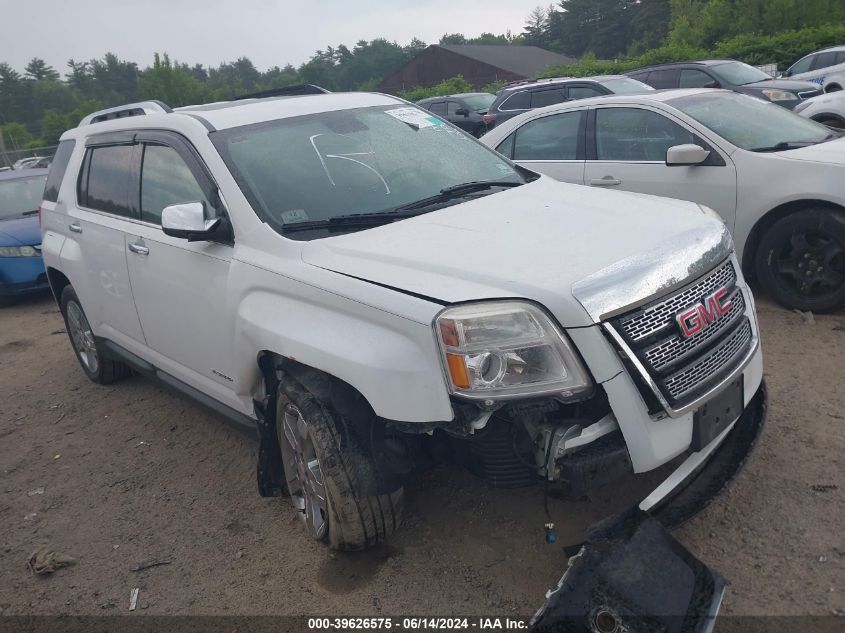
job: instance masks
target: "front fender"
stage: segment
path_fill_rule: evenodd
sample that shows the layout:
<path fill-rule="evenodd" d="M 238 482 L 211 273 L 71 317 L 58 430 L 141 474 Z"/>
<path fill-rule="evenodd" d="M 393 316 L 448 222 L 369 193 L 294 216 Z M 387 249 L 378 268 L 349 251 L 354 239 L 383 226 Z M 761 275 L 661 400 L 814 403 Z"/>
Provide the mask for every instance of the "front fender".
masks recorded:
<path fill-rule="evenodd" d="M 322 371 L 348 383 L 364 396 L 377 415 L 387 419 L 408 422 L 450 421 L 453 415 L 431 327 L 313 287 L 289 281 L 282 290 L 278 283 L 254 289 L 245 295 L 238 306 L 235 327 L 236 376 L 247 382 L 252 375 L 252 385 L 245 383 L 236 386 L 239 392 L 249 391 L 257 378 L 257 358 L 260 353 L 269 351 Z"/>

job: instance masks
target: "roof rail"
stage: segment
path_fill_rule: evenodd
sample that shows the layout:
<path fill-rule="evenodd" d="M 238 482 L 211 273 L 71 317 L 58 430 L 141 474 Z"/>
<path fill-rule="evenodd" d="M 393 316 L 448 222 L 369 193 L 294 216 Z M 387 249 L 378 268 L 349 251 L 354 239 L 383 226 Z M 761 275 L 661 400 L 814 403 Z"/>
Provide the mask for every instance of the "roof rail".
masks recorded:
<path fill-rule="evenodd" d="M 84 117 L 79 123 L 79 127 L 92 124 L 115 119 L 133 116 L 168 113 L 173 111 L 167 104 L 157 100 L 146 101 L 128 104 L 97 111 Z"/>
<path fill-rule="evenodd" d="M 575 79 L 572 77 L 565 76 L 561 77 L 555 77 L 535 79 L 526 79 L 514 81 L 506 84 L 501 89 L 508 89 L 528 84 L 533 84 L 548 83 Z"/>
<path fill-rule="evenodd" d="M 280 96 L 297 96 L 313 94 L 325 94 L 331 92 L 321 87 L 311 84 L 299 84 L 295 85 L 285 86 L 254 93 L 236 96 L 233 100 L 240 100 L 262 98 Z"/>

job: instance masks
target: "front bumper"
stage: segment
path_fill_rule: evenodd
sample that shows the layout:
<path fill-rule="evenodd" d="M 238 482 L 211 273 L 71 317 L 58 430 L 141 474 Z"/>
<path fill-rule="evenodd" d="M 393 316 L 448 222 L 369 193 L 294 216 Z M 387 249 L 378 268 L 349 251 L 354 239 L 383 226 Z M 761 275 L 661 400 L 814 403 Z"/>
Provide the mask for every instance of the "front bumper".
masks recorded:
<path fill-rule="evenodd" d="M 685 631 L 704 633 L 712 631 L 725 591 L 725 579 L 697 559 L 667 532 L 701 511 L 737 477 L 757 443 L 764 424 L 767 410 L 767 387 L 762 383 L 738 421 L 720 438 L 703 463 L 658 500 L 648 513 L 637 506 L 591 527 L 586 542 L 569 550 L 574 554 L 556 588 L 547 593 L 545 603 L 531 620 L 534 631 Z"/>
<path fill-rule="evenodd" d="M 34 257 L 8 257 L 0 258 L 0 297 L 12 297 L 48 289 L 49 285 L 43 260 L 39 255 Z"/>

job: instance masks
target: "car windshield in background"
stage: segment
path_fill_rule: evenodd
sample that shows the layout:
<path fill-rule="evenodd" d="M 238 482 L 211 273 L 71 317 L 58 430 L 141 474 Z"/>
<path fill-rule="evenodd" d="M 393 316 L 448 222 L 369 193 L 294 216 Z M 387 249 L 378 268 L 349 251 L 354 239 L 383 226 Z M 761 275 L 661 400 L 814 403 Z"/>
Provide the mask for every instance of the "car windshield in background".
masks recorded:
<path fill-rule="evenodd" d="M 497 97 L 492 94 L 477 94 L 479 95 L 464 96 L 463 100 L 472 110 L 479 111 L 487 111 Z"/>
<path fill-rule="evenodd" d="M 424 110 L 411 106 L 393 105 L 335 111 L 278 120 L 215 132 L 211 137 L 247 197 L 258 213 L 279 231 L 297 224 L 323 222 L 353 215 L 386 214 L 438 195 L 450 187 L 484 181 L 514 185 L 524 181 L 509 163 L 465 134 Z M 482 185 L 463 194 L 445 193 L 453 202 L 466 195 L 483 195 L 500 191 L 499 186 Z"/>
<path fill-rule="evenodd" d="M 41 203 L 45 185 L 46 176 L 41 175 L 33 177 L 28 177 L 0 180 L 0 219 L 7 219 L 24 215 L 37 211 Z"/>
<path fill-rule="evenodd" d="M 772 79 L 772 77 L 760 70 L 742 62 L 727 62 L 727 63 L 711 66 L 710 69 L 715 75 L 725 82 L 735 85 L 743 85 Z"/>
<path fill-rule="evenodd" d="M 616 94 L 627 94 L 640 93 L 654 90 L 653 87 L 634 79 L 625 77 L 609 79 L 598 81 L 604 86 Z"/>
<path fill-rule="evenodd" d="M 687 114 L 738 147 L 753 151 L 770 151 L 785 150 L 826 141 L 836 136 L 829 128 L 793 113 L 779 106 L 748 96 L 735 93 L 718 92 L 713 94 L 698 94 L 671 99 L 666 102 Z"/>

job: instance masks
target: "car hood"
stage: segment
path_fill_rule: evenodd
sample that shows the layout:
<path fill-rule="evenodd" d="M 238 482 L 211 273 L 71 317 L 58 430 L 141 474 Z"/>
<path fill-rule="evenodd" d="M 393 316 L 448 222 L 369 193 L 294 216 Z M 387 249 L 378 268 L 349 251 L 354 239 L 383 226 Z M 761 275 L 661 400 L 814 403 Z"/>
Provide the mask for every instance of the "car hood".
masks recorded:
<path fill-rule="evenodd" d="M 764 80 L 748 84 L 743 84 L 741 88 L 764 89 L 780 89 L 795 92 L 811 90 L 819 90 L 819 85 L 808 81 L 793 80 L 773 79 L 771 80 Z"/>
<path fill-rule="evenodd" d="M 41 240 L 40 233 L 40 227 L 37 216 L 32 216 L 20 217 L 3 220 L 0 220 L 0 246 L 7 246 L 30 245 L 40 244 Z"/>
<path fill-rule="evenodd" d="M 790 159 L 808 161 L 838 165 L 845 165 L 845 138 L 840 138 L 834 140 L 806 147 L 779 153 L 779 156 Z"/>
<path fill-rule="evenodd" d="M 311 241 L 303 247 L 302 259 L 312 265 L 446 303 L 495 298 L 523 298 L 539 302 L 555 314 L 563 326 L 582 326 L 594 323 L 598 316 L 588 303 L 600 295 L 602 306 L 617 290 L 620 304 L 643 298 L 655 287 L 654 280 L 669 271 L 672 283 L 686 278 L 692 269 L 686 264 L 714 248 L 708 237 L 725 230 L 721 223 L 703 214 L 696 203 L 571 185 L 543 177 L 534 182 L 395 223 L 355 233 Z M 620 271 L 626 272 L 626 262 L 637 262 L 639 278 L 623 287 L 613 288 Z M 677 253 L 677 267 L 671 264 Z"/>

